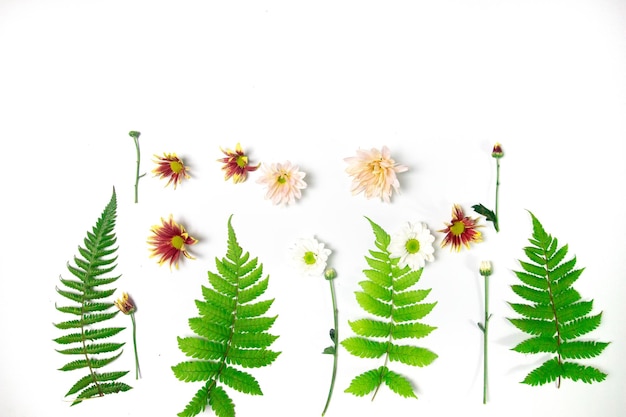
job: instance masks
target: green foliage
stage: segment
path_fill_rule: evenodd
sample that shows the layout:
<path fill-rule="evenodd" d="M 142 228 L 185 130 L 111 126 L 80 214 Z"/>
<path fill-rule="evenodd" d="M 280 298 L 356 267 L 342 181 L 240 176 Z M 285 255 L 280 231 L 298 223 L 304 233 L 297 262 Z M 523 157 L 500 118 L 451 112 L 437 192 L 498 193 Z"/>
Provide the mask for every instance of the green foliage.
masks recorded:
<path fill-rule="evenodd" d="M 595 357 L 601 354 L 608 344 L 604 342 L 582 341 L 576 339 L 593 331 L 600 325 L 601 314 L 591 315 L 593 301 L 582 301 L 582 297 L 572 286 L 584 270 L 575 268 L 576 258 L 565 261 L 568 251 L 568 245 L 559 246 L 557 239 L 548 234 L 534 215 L 531 212 L 533 231 L 529 246 L 523 249 L 530 262 L 520 261 L 521 271 L 514 271 L 521 283 L 511 287 L 513 291 L 529 304 L 510 303 L 511 308 L 522 317 L 508 319 L 514 326 L 531 337 L 516 345 L 512 350 L 527 354 L 547 353 L 555 355 L 529 373 L 522 382 L 534 386 L 556 381 L 559 387 L 563 378 L 590 383 L 604 381 L 606 374 L 590 366 L 584 366 L 565 359 L 586 359 Z"/>
<path fill-rule="evenodd" d="M 116 237 L 114 232 L 117 204 L 115 190 L 112 197 L 94 226 L 84 240 L 84 247 L 78 246 L 79 256 L 74 257 L 75 267 L 68 263 L 67 268 L 76 279 L 60 279 L 63 289 L 57 287 L 57 292 L 63 297 L 71 301 L 75 305 L 55 306 L 58 311 L 71 315 L 74 319 L 54 324 L 59 329 L 70 332 L 53 340 L 57 343 L 67 346 L 56 351 L 64 355 L 73 355 L 81 358 L 70 361 L 58 370 L 65 371 L 86 369 L 88 373 L 72 386 L 65 396 L 77 394 L 72 406 L 86 399 L 129 390 L 131 387 L 119 381 L 129 371 L 100 373 L 99 370 L 120 356 L 123 344 L 103 341 L 115 335 L 125 328 L 117 327 L 93 327 L 115 317 L 119 310 L 109 313 L 105 312 L 115 305 L 103 300 L 114 294 L 115 290 L 101 288 L 116 281 L 120 276 L 106 278 L 102 276 L 113 271 L 115 267 Z"/>
<path fill-rule="evenodd" d="M 348 322 L 356 336 L 350 337 L 341 342 L 342 346 L 353 355 L 363 358 L 377 359 L 384 358 L 384 365 L 365 372 L 355 377 L 345 392 L 358 396 L 363 396 L 374 392 L 374 397 L 382 384 L 386 385 L 394 392 L 404 397 L 417 398 L 411 383 L 406 377 L 387 368 L 387 362 L 400 362 L 407 365 L 422 367 L 430 364 L 437 358 L 436 354 L 426 348 L 397 343 L 403 339 L 415 339 L 425 337 L 436 328 L 416 321 L 426 316 L 437 303 L 422 303 L 431 290 L 415 290 L 411 288 L 420 280 L 423 269 L 412 270 L 407 266 L 403 268 L 398 267 L 398 258 L 392 258 L 388 248 L 391 236 L 371 220 L 367 218 L 374 232 L 376 250 L 370 250 L 365 259 L 370 268 L 363 271 L 367 280 L 359 283 L 362 290 L 355 293 L 358 304 L 376 318 L 365 318 Z"/>
<path fill-rule="evenodd" d="M 189 319 L 189 326 L 197 336 L 177 339 L 181 352 L 195 360 L 181 362 L 171 368 L 178 379 L 185 382 L 205 382 L 179 416 L 186 417 L 198 415 L 209 405 L 218 417 L 233 417 L 235 413 L 234 404 L 221 384 L 240 392 L 252 395 L 262 395 L 260 385 L 252 375 L 235 367 L 256 368 L 270 365 L 280 353 L 267 349 L 278 337 L 267 332 L 278 316 L 264 316 L 275 300 L 256 301 L 268 288 L 269 276 L 263 279 L 263 266 L 240 247 L 231 224 L 232 215 L 228 222 L 228 240 L 226 257 L 215 260 L 218 273 L 208 272 L 208 279 L 212 288 L 202 286 L 203 300 L 195 300 L 200 316 Z"/>

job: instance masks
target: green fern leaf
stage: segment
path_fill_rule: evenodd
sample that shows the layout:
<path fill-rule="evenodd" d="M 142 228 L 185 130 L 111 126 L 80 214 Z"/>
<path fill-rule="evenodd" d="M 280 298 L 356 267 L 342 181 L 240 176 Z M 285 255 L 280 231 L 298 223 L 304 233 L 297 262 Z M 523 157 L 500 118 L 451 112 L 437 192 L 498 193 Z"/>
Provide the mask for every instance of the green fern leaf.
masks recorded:
<path fill-rule="evenodd" d="M 239 246 L 231 221 L 232 215 L 228 222 L 228 236 L 226 257 L 215 260 L 217 272 L 207 272 L 208 280 L 212 287 L 202 287 L 203 300 L 195 300 L 200 316 L 189 319 L 190 327 L 198 337 L 178 338 L 179 348 L 186 355 L 197 360 L 182 362 L 172 367 L 172 371 L 179 380 L 187 382 L 204 382 L 204 386 L 198 391 L 179 416 L 191 417 L 201 413 L 208 404 L 218 417 L 231 417 L 235 415 L 234 403 L 220 384 L 249 395 L 262 395 L 261 387 L 253 376 L 235 367 L 254 368 L 267 366 L 274 362 L 280 353 L 267 349 L 279 337 L 267 333 L 274 323 L 277 317 L 264 316 L 272 305 L 274 299 L 256 301 L 268 288 L 269 276 L 262 278 L 262 266 Z"/>
<path fill-rule="evenodd" d="M 540 366 L 529 373 L 522 382 L 522 383 L 534 386 L 541 385 L 557 380 L 562 374 L 562 364 L 560 364 L 558 358 L 554 358 L 545 362 Z"/>
<path fill-rule="evenodd" d="M 364 396 L 372 392 L 381 384 L 383 371 L 388 369 L 385 367 L 380 367 L 380 368 L 367 371 L 355 377 L 351 382 L 349 386 L 344 392 L 350 393 L 357 396 Z"/>
<path fill-rule="evenodd" d="M 419 269 L 417 270 L 412 270 L 398 278 L 393 281 L 392 286 L 393 290 L 398 292 L 403 291 L 416 284 L 420 280 L 423 269 Z M 426 291 L 430 292 L 430 290 L 420 290 L 422 291 Z"/>
<path fill-rule="evenodd" d="M 423 318 L 431 312 L 437 303 L 429 303 L 417 304 L 405 307 L 401 307 L 393 310 L 392 315 L 393 321 L 397 323 L 400 322 L 405 322 L 415 320 L 419 320 Z"/>
<path fill-rule="evenodd" d="M 427 297 L 430 292 L 430 289 L 426 290 L 418 290 L 406 291 L 395 294 L 393 301 L 395 305 L 400 307 L 405 306 L 423 301 Z"/>
<path fill-rule="evenodd" d="M 392 291 L 371 281 L 363 281 L 358 284 L 363 288 L 365 293 L 374 298 L 380 301 L 385 302 L 391 302 Z"/>
<path fill-rule="evenodd" d="M 556 326 L 553 320 L 549 321 L 540 319 L 535 319 L 523 318 L 521 319 L 509 319 L 509 323 L 510 322 L 519 329 L 528 334 L 541 336 L 548 337 L 553 337 L 557 330 Z"/>
<path fill-rule="evenodd" d="M 218 379 L 226 385 L 240 392 L 252 395 L 263 395 L 259 384 L 253 376 L 230 366 L 225 366 Z"/>
<path fill-rule="evenodd" d="M 215 413 L 217 417 L 235 417 L 235 411 L 234 404 L 224 389 L 220 386 L 217 386 L 210 391 L 208 400 L 209 404 Z"/>
<path fill-rule="evenodd" d="M 358 304 L 366 311 L 377 316 L 387 318 L 391 316 L 393 307 L 392 304 L 385 303 L 380 301 L 368 294 L 363 292 L 356 292 L 355 294 Z"/>
<path fill-rule="evenodd" d="M 391 335 L 393 339 L 417 338 L 421 338 L 426 336 L 430 334 L 436 327 L 417 322 L 408 323 L 398 324 L 394 325 L 391 331 Z"/>
<path fill-rule="evenodd" d="M 226 348 L 223 343 L 218 343 L 205 339 L 193 337 L 179 338 L 178 339 L 178 346 L 180 350 L 188 356 L 196 359 L 209 360 L 213 360 L 220 359 L 226 352 Z"/>
<path fill-rule="evenodd" d="M 598 328 L 600 324 L 601 320 L 602 313 L 592 316 L 582 317 L 578 319 L 570 321 L 561 327 L 560 335 L 563 340 L 570 340 L 588 333 Z"/>
<path fill-rule="evenodd" d="M 602 381 L 607 375 L 592 367 L 564 361 L 566 359 L 588 359 L 600 355 L 609 344 L 604 342 L 574 340 L 580 336 L 589 333 L 599 327 L 602 314 L 590 315 L 594 300 L 582 301 L 582 297 L 572 286 L 579 278 L 584 268 L 576 269 L 576 257 L 566 260 L 568 253 L 568 245 L 559 246 L 558 240 L 547 233 L 537 218 L 530 212 L 533 226 L 533 234 L 529 241 L 532 246 L 523 248 L 529 262 L 519 261 L 522 271 L 514 272 L 523 285 L 512 285 L 513 292 L 531 304 L 509 303 L 513 310 L 523 318 L 509 318 L 510 323 L 522 331 L 533 336 L 516 345 L 513 350 L 526 354 L 548 353 L 556 355 L 530 372 L 522 382 L 531 385 L 542 385 L 556 380 L 558 387 L 563 378 L 592 383 Z"/>
<path fill-rule="evenodd" d="M 105 343 L 103 344 L 87 344 L 83 347 L 70 348 L 66 349 L 58 350 L 56 351 L 63 354 L 79 355 L 85 353 L 90 354 L 107 353 L 115 351 L 122 347 L 125 343 Z"/>
<path fill-rule="evenodd" d="M 575 381 L 582 381 L 586 383 L 600 382 L 605 380 L 607 376 L 607 373 L 602 372 L 595 368 L 590 366 L 586 366 L 575 363 L 569 362 L 564 362 L 562 367 L 563 369 L 563 377 L 568 378 Z"/>
<path fill-rule="evenodd" d="M 358 282 L 363 291 L 354 291 L 357 302 L 364 311 L 379 318 L 364 318 L 348 322 L 356 336 L 348 337 L 340 343 L 349 353 L 360 358 L 373 359 L 384 358 L 385 365 L 358 375 L 351 382 L 345 391 L 361 397 L 374 391 L 374 397 L 383 383 L 394 392 L 404 397 L 416 398 L 412 385 L 407 378 L 386 368 L 387 362 L 393 361 L 412 366 L 425 366 L 431 363 L 437 358 L 436 354 L 425 348 L 406 345 L 397 345 L 391 341 L 400 339 L 423 338 L 436 328 L 416 321 L 423 318 L 432 311 L 437 303 L 422 303 L 431 291 L 411 289 L 421 278 L 422 269 L 412 270 L 407 266 L 399 267 L 399 258 L 392 258 L 388 248 L 391 241 L 390 235 L 367 217 L 374 233 L 376 250 L 369 250 L 369 256 L 364 257 L 369 268 L 363 271 L 367 281 Z"/>
<path fill-rule="evenodd" d="M 403 376 L 394 372 L 390 370 L 384 374 L 383 380 L 386 385 L 394 392 L 406 398 L 417 398 L 414 392 L 414 390 L 409 380 Z"/>
<path fill-rule="evenodd" d="M 370 281 L 379 285 L 386 288 L 391 286 L 393 282 L 393 279 L 389 273 L 384 273 L 380 271 L 376 270 L 364 270 L 363 273 Z"/>
<path fill-rule="evenodd" d="M 96 397 L 100 397 L 107 394 L 111 394 L 124 392 L 129 390 L 133 388 L 124 383 L 118 382 L 108 382 L 106 383 L 101 383 L 95 384 L 90 386 L 84 390 L 77 396 L 72 405 L 75 405 L 81 402 L 85 399 Z"/>
<path fill-rule="evenodd" d="M 388 352 L 390 361 L 398 361 L 408 365 L 422 367 L 431 364 L 437 357 L 437 355 L 431 351 L 425 348 L 412 346 L 390 344 Z"/>
<path fill-rule="evenodd" d="M 59 370 L 70 371 L 86 368 L 89 373 L 77 381 L 64 396 L 77 395 L 72 404 L 77 404 L 88 398 L 97 397 L 129 390 L 130 386 L 116 380 L 124 376 L 127 372 L 109 372 L 99 373 L 98 369 L 108 365 L 120 356 L 123 343 L 92 343 L 115 335 L 125 328 L 117 327 L 98 327 L 116 316 L 119 311 L 105 312 L 115 305 L 105 300 L 115 293 L 116 289 L 102 289 L 101 287 L 114 283 L 120 276 L 108 277 L 103 276 L 115 270 L 116 237 L 114 232 L 117 206 L 115 189 L 111 197 L 91 231 L 86 232 L 87 237 L 83 240 L 85 247 L 78 246 L 79 256 L 73 256 L 74 265 L 67 263 L 67 269 L 76 279 L 65 279 L 60 276 L 60 286 L 56 290 L 60 296 L 74 303 L 62 306 L 55 306 L 56 310 L 62 313 L 71 315 L 76 319 L 59 322 L 53 325 L 60 330 L 68 330 L 73 331 L 53 340 L 66 348 L 56 350 L 63 355 L 76 355 L 81 357 L 62 366 Z M 113 354 L 113 356 L 101 356 L 105 354 Z"/>
<path fill-rule="evenodd" d="M 344 340 L 342 343 L 345 349 L 353 355 L 363 358 L 378 358 L 383 356 L 388 350 L 388 343 L 380 342 L 361 337 L 351 337 Z"/>
<path fill-rule="evenodd" d="M 384 338 L 389 336 L 391 332 L 391 327 L 390 323 L 380 321 L 371 319 L 361 319 L 351 322 L 349 320 L 349 324 L 353 331 L 358 335 L 368 337 L 380 337 Z"/>
<path fill-rule="evenodd" d="M 175 376 L 180 380 L 186 382 L 193 382 L 210 380 L 216 376 L 219 373 L 221 366 L 219 362 L 207 361 L 188 361 L 186 362 L 182 362 L 172 367 Z"/>
<path fill-rule="evenodd" d="M 197 415 L 204 411 L 209 401 L 209 391 L 208 386 L 205 385 L 198 390 L 192 399 L 187 405 L 183 411 L 177 414 L 177 416 L 182 417 L 192 417 Z M 233 410 L 233 416 L 234 414 L 234 408 Z"/>
<path fill-rule="evenodd" d="M 561 357 L 567 359 L 585 359 L 599 356 L 608 345 L 608 343 L 591 341 L 571 341 L 567 342 L 563 342 L 560 347 Z"/>
<path fill-rule="evenodd" d="M 65 396 L 73 395 L 77 393 L 93 383 L 94 377 L 98 382 L 113 381 L 118 379 L 126 375 L 129 371 L 125 371 L 121 372 L 97 373 L 88 375 L 80 379 L 68 392 Z"/>
<path fill-rule="evenodd" d="M 548 305 L 531 305 L 515 303 L 509 303 L 509 304 L 515 312 L 525 317 L 530 318 L 535 318 L 547 320 L 549 319 L 553 319 L 554 313 L 552 307 Z"/>

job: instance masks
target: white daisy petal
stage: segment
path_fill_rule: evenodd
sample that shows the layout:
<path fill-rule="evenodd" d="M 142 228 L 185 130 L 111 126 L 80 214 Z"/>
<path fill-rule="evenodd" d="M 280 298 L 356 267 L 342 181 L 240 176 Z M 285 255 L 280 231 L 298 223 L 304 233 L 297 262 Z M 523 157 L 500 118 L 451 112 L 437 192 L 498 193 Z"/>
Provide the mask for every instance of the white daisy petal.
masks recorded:
<path fill-rule="evenodd" d="M 414 223 L 409 222 L 403 228 L 392 237 L 388 249 L 392 258 L 399 258 L 398 266 L 402 268 L 408 265 L 412 269 L 419 269 L 425 266 L 426 261 L 430 262 L 434 262 L 434 250 L 433 243 L 435 239 L 426 225 L 420 222 Z"/>
<path fill-rule="evenodd" d="M 311 237 L 301 238 L 290 249 L 292 260 L 296 268 L 298 268 L 302 274 L 310 276 L 322 276 L 326 268 L 328 257 L 332 253 L 330 249 L 326 248 L 324 244 Z"/>

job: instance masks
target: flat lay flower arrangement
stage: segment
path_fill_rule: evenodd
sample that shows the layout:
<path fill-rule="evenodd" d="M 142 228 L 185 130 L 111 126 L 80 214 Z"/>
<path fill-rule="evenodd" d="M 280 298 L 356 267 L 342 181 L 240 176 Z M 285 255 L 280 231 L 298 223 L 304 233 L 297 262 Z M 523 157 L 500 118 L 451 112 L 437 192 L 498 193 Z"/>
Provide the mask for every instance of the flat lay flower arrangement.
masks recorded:
<path fill-rule="evenodd" d="M 471 250 L 485 240 L 484 228 L 491 223 L 495 232 L 494 241 L 503 227 L 499 211 L 500 169 L 505 155 L 502 144 L 495 143 L 490 156 L 495 165 L 495 195 L 491 204 L 474 204 L 471 211 L 454 201 L 441 209 L 441 222 L 429 225 L 421 219 L 401 219 L 395 224 L 381 224 L 374 214 L 362 214 L 362 227 L 373 232 L 367 253 L 351 262 L 360 265 L 362 274 L 359 278 L 342 273 L 346 266 L 333 263 L 333 256 L 343 249 L 309 234 L 286 244 L 293 276 L 327 285 L 332 318 L 318 353 L 328 355 L 328 395 L 320 400 L 320 415 L 332 414 L 332 399 L 343 393 L 374 400 L 382 388 L 407 399 L 418 399 L 418 387 L 429 384 L 416 370 L 441 360 L 429 344 L 429 335 L 448 330 L 428 319 L 440 302 L 422 282 L 432 263 L 445 261 L 437 258 L 436 245 L 452 254 Z M 172 378 L 198 386 L 196 393 L 180 400 L 180 417 L 211 413 L 220 417 L 235 416 L 238 397 L 230 393 L 235 391 L 253 396 L 263 396 L 263 380 L 255 375 L 256 368 L 270 367 L 282 354 L 269 348 L 280 337 L 271 330 L 281 313 L 273 305 L 275 299 L 265 296 L 271 274 L 259 259 L 248 253 L 236 238 L 236 215 L 224 220 L 225 230 L 212 232 L 211 239 L 225 242 L 225 255 L 201 253 L 195 249 L 202 238 L 191 235 L 183 221 L 166 212 L 145 234 L 146 256 L 174 274 L 183 274 L 179 264 L 214 257 L 214 267 L 207 266 L 206 281 L 197 291 L 197 315 L 187 321 L 193 336 L 182 337 L 172 333 L 186 359 L 170 364 Z M 134 188 L 134 202 L 120 202 L 114 188 L 107 205 L 67 265 L 69 276 L 62 276 L 56 288 L 59 298 L 55 309 L 71 318 L 54 324 L 60 334 L 55 340 L 59 353 L 72 359 L 58 369 L 77 373 L 79 380 L 64 393 L 75 406 L 84 401 L 131 390 L 129 370 L 112 370 L 126 343 L 133 343 L 135 380 L 140 378 L 141 337 L 137 333 L 142 295 L 116 291 L 124 287 L 123 271 L 117 271 L 116 221 L 118 204 L 142 204 L 142 184 L 149 180 L 162 181 L 163 187 L 181 192 L 186 182 L 195 180 L 193 171 L 176 152 L 164 152 L 147 160 L 141 158 L 140 131 L 130 131 L 136 154 L 135 178 L 128 179 Z M 558 389 L 565 379 L 587 383 L 602 382 L 608 374 L 587 361 L 600 355 L 610 343 L 597 341 L 588 335 L 600 327 L 602 312 L 572 287 L 584 272 L 569 255 L 569 248 L 550 235 L 531 211 L 529 245 L 510 257 L 525 255 L 519 262 L 519 270 L 510 271 L 520 282 L 511 287 L 509 325 L 528 337 L 509 348 L 524 355 L 541 354 L 546 359 L 520 382 L 533 386 L 553 383 Z M 215 164 L 219 164 L 225 181 L 236 187 L 249 180 L 263 190 L 266 202 L 289 210 L 308 192 L 310 174 L 292 160 L 262 161 L 253 159 L 239 142 L 235 146 L 216 149 Z M 394 196 L 401 191 L 403 174 L 413 169 L 396 161 L 387 145 L 379 148 L 359 149 L 343 158 L 344 170 L 352 185 L 345 191 L 357 198 L 379 200 L 386 208 L 394 204 Z M 483 306 L 485 314 L 475 323 L 482 336 L 482 403 L 488 404 L 489 366 L 490 278 L 505 273 L 492 258 L 475 265 L 475 272 L 482 277 L 483 294 L 474 304 Z M 361 311 L 356 317 L 339 317 L 341 302 L 335 287 L 340 280 L 355 288 L 354 297 Z M 342 350 L 358 359 L 363 367 L 347 386 L 336 387 Z M 131 318 L 132 334 L 126 335 L 125 328 L 108 324 L 120 312 Z M 439 285 L 431 280 L 429 286 Z"/>

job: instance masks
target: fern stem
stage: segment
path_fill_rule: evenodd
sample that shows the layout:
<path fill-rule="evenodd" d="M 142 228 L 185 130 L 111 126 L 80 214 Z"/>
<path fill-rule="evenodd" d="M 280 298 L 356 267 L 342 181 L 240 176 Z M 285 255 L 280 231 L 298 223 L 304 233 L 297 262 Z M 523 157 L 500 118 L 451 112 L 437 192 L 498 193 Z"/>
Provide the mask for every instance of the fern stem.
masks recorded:
<path fill-rule="evenodd" d="M 85 325 L 81 324 L 81 341 L 86 361 L 92 380 L 96 387 L 98 391 L 98 396 L 103 397 L 104 393 L 99 383 L 94 370 L 91 363 L 91 359 L 87 352 L 86 340 L 85 331 Z M 81 312 L 81 322 L 84 320 L 84 300 L 83 302 L 83 308 Z"/>
<path fill-rule="evenodd" d="M 324 416 L 329 406 L 334 388 L 337 370 L 338 358 L 338 345 L 337 341 L 339 340 L 338 327 L 338 313 L 335 290 L 333 279 L 328 279 L 329 282 L 331 294 L 333 308 L 334 322 L 334 336 L 333 341 L 334 345 L 333 360 L 333 368 L 331 382 L 327 399 L 322 415 Z"/>
<path fill-rule="evenodd" d="M 560 352 L 561 348 L 560 349 L 561 344 L 560 325 L 555 305 L 550 276 L 550 272 L 547 267 L 545 268 L 546 274 L 546 278 L 552 311 L 554 315 L 555 321 L 556 332 L 557 350 L 557 358 L 559 366 L 562 366 L 563 362 Z M 557 381 L 557 388 L 560 388 L 561 382 L 561 375 L 559 374 Z M 548 259 L 548 255 L 546 250 L 544 248 L 544 253 L 545 259 Z"/>
<path fill-rule="evenodd" d="M 140 371 L 136 339 L 136 324 L 135 319 L 134 312 L 131 312 L 130 314 L 133 327 L 133 342 L 135 358 L 136 366 L 136 379 L 140 379 Z"/>

